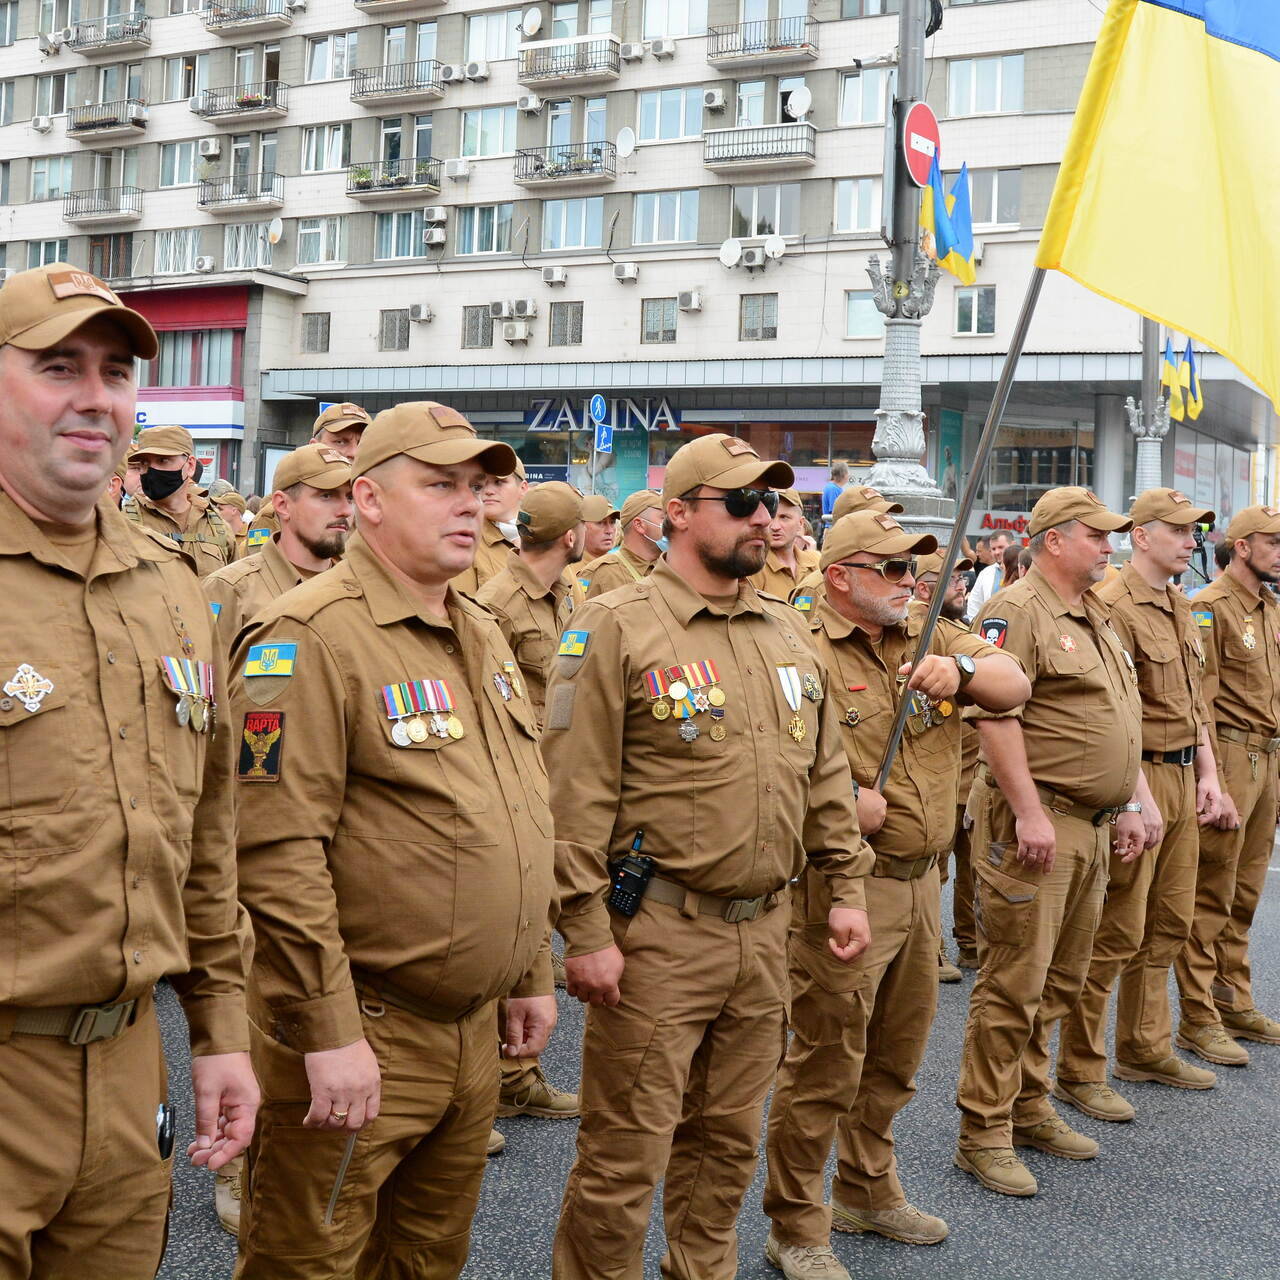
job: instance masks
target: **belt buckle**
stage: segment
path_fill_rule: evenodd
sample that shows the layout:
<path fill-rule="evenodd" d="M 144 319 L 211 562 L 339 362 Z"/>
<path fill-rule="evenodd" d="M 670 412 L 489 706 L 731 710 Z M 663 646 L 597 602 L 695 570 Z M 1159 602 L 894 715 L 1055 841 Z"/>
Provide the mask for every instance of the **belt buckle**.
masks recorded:
<path fill-rule="evenodd" d="M 67 1039 L 70 1044 L 80 1046 L 115 1037 L 125 1028 L 137 1002 L 132 1000 L 109 1006 L 85 1006 L 80 1009 Z"/>
<path fill-rule="evenodd" d="M 763 896 L 751 899 L 736 899 L 731 901 L 723 913 L 723 919 L 728 923 L 735 923 L 752 920 L 758 915 L 760 907 L 764 900 Z"/>

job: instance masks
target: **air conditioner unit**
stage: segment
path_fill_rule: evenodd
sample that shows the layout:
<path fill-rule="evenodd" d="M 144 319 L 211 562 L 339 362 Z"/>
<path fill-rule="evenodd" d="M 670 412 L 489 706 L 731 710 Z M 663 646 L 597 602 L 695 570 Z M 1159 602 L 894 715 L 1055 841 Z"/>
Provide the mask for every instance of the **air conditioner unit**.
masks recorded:
<path fill-rule="evenodd" d="M 466 78 L 466 67 L 460 64 L 446 64 L 440 68 L 440 81 L 446 84 L 463 82 Z"/>
<path fill-rule="evenodd" d="M 543 104 L 542 100 L 535 94 L 520 94 L 517 99 L 517 106 L 518 110 L 530 114 L 535 114 L 541 111 Z"/>
<path fill-rule="evenodd" d="M 650 51 L 655 58 L 664 59 L 673 57 L 676 51 L 676 40 L 669 38 L 661 38 L 650 41 Z"/>
<path fill-rule="evenodd" d="M 703 105 L 705 110 L 715 112 L 723 111 L 726 106 L 726 94 L 722 88 L 712 88 L 704 90 Z"/>
<path fill-rule="evenodd" d="M 636 61 L 640 60 L 644 57 L 645 49 L 643 43 L 637 42 L 628 42 L 622 44 L 620 48 L 620 56 L 623 61 Z"/>
<path fill-rule="evenodd" d="M 50 33 L 38 33 L 38 47 L 42 53 L 48 55 L 57 53 L 61 50 L 63 43 L 61 30 Z"/>
<path fill-rule="evenodd" d="M 528 341 L 530 334 L 530 324 L 524 320 L 508 320 L 502 324 L 502 338 L 509 343 L 523 343 Z"/>
<path fill-rule="evenodd" d="M 455 158 L 445 160 L 444 170 L 446 178 L 456 181 L 467 181 L 471 175 L 471 164 L 469 160 L 464 158 Z"/>
<path fill-rule="evenodd" d="M 490 318 L 496 320 L 506 320 L 511 318 L 513 314 L 512 305 L 509 301 L 494 301 L 489 304 L 489 308 Z"/>
<path fill-rule="evenodd" d="M 764 267 L 767 261 L 764 249 L 759 247 L 743 248 L 739 263 L 739 265 L 750 270 Z"/>
<path fill-rule="evenodd" d="M 489 77 L 489 65 L 487 61 L 479 60 L 466 63 L 465 72 L 466 79 L 473 81 L 486 81 Z"/>
<path fill-rule="evenodd" d="M 203 158 L 218 158 L 221 153 L 221 139 L 217 137 L 205 137 L 198 140 L 198 155 Z"/>
<path fill-rule="evenodd" d="M 31 125 L 32 129 L 37 132 L 42 133 L 48 132 L 51 127 L 51 117 L 47 115 L 37 115 L 32 118 Z"/>
<path fill-rule="evenodd" d="M 549 286 L 562 285 L 567 285 L 567 269 L 560 266 L 543 266 L 542 271 L 543 283 Z"/>
<path fill-rule="evenodd" d="M 429 227 L 424 230 L 423 238 L 425 244 L 432 246 L 442 246 L 446 243 L 447 235 L 446 231 L 441 227 Z"/>
<path fill-rule="evenodd" d="M 148 108 L 143 104 L 134 102 L 129 104 L 127 112 L 127 118 L 130 123 L 139 124 L 145 124 L 148 117 Z"/>
<path fill-rule="evenodd" d="M 196 94 L 188 98 L 188 109 L 193 113 L 200 114 L 203 107 L 203 94 Z"/>
<path fill-rule="evenodd" d="M 284 6 L 291 12 L 301 12 L 306 11 L 308 4 L 308 0 L 292 0 Z"/>
<path fill-rule="evenodd" d="M 520 319 L 531 319 L 537 316 L 537 300 L 533 298 L 520 298 L 513 301 L 512 308 L 514 317 Z"/>
<path fill-rule="evenodd" d="M 204 273 L 212 272 L 216 267 L 215 259 L 211 256 L 200 256 L 195 259 L 195 269 L 197 272 Z"/>
<path fill-rule="evenodd" d="M 51 38 L 56 40 L 61 44 L 67 44 L 76 37 L 76 28 L 73 26 L 67 26 L 52 34 Z"/>
<path fill-rule="evenodd" d="M 408 309 L 408 319 L 414 323 L 427 323 L 433 320 L 433 313 L 429 305 L 424 303 L 410 305 Z"/>
<path fill-rule="evenodd" d="M 637 282 L 639 273 L 639 264 L 635 262 L 619 262 L 614 265 L 614 279 L 622 283 Z"/>
<path fill-rule="evenodd" d="M 424 222 L 432 224 L 441 224 L 447 222 L 448 216 L 448 209 L 444 206 L 427 206 L 423 212 L 423 218 Z"/>
<path fill-rule="evenodd" d="M 684 312 L 700 312 L 702 308 L 702 293 L 697 289 L 680 292 L 677 299 L 678 309 Z"/>

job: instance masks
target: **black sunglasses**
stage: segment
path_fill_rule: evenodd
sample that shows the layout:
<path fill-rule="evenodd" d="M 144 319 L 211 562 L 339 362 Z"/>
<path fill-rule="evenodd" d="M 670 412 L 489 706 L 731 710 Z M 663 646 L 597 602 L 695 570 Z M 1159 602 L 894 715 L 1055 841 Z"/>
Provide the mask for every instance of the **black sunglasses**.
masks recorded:
<path fill-rule="evenodd" d="M 779 503 L 779 494 L 775 491 L 746 488 L 728 491 L 724 496 L 701 496 L 684 499 L 686 501 L 711 501 L 724 503 L 727 512 L 731 517 L 740 519 L 750 517 L 763 504 L 771 517 L 776 515 Z"/>
<path fill-rule="evenodd" d="M 870 570 L 878 573 L 889 583 L 901 582 L 908 574 L 915 576 L 916 560 L 912 559 L 888 559 L 869 564 L 856 564 L 848 562 L 838 562 L 841 567 L 864 570 Z"/>

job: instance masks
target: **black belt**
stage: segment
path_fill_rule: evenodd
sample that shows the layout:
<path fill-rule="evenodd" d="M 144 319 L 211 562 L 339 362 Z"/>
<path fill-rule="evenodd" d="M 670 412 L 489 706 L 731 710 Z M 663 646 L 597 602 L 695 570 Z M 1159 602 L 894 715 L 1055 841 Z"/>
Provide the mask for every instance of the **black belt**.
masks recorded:
<path fill-rule="evenodd" d="M 1188 766 L 1194 763 L 1196 757 L 1197 747 L 1193 745 L 1174 751 L 1159 752 L 1143 750 L 1141 755 L 1142 761 L 1184 766 Z"/>

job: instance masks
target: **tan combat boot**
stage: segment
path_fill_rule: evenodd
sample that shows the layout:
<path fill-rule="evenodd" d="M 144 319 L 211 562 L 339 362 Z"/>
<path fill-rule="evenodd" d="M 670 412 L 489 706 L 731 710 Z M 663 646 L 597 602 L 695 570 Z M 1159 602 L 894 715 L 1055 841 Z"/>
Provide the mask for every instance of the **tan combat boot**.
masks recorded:
<path fill-rule="evenodd" d="M 497 1110 L 498 1117 L 509 1117 L 523 1115 L 553 1119 L 576 1118 L 580 1115 L 578 1095 L 563 1091 L 550 1084 L 540 1066 L 535 1066 L 513 1087 L 503 1086 Z"/>
<path fill-rule="evenodd" d="M 218 1220 L 223 1229 L 234 1237 L 238 1236 L 240 1220 L 244 1156 L 238 1156 L 215 1173 L 215 1208 Z"/>
<path fill-rule="evenodd" d="M 974 1176 L 984 1187 L 1002 1194 L 1023 1197 L 1035 1195 L 1039 1189 L 1036 1180 L 1011 1147 L 1003 1148 L 984 1148 L 973 1150 L 957 1150 L 954 1159 L 956 1166 Z"/>
<path fill-rule="evenodd" d="M 1189 1090 L 1206 1090 L 1215 1087 L 1217 1077 L 1213 1072 L 1186 1063 L 1174 1054 L 1166 1058 L 1147 1063 L 1127 1064 L 1116 1061 L 1112 1073 L 1117 1079 L 1152 1082 Z"/>
<path fill-rule="evenodd" d="M 486 1153 L 486 1157 L 491 1157 L 501 1154 L 505 1148 L 505 1138 L 497 1129 L 491 1129 L 487 1144 Z"/>
<path fill-rule="evenodd" d="M 1014 1145 L 1031 1147 L 1057 1157 L 1076 1160 L 1094 1159 L 1100 1150 L 1096 1141 L 1075 1131 L 1056 1114 L 1032 1126 L 1013 1128 Z"/>
<path fill-rule="evenodd" d="M 1058 1079 L 1053 1086 L 1053 1096 L 1068 1103 L 1084 1114 L 1098 1120 L 1121 1123 L 1133 1121 L 1135 1115 L 1135 1109 L 1126 1099 L 1104 1083 L 1098 1082 L 1077 1082 Z"/>
<path fill-rule="evenodd" d="M 962 969 L 976 970 L 980 968 L 978 953 L 976 947 L 968 947 L 960 946 L 958 955 L 957 964 Z"/>
<path fill-rule="evenodd" d="M 1233 1066 L 1247 1066 L 1250 1060 L 1249 1052 L 1236 1042 L 1221 1023 L 1195 1025 L 1183 1023 L 1179 1028 L 1176 1038 L 1176 1044 L 1215 1064 Z"/>
<path fill-rule="evenodd" d="M 940 1218 L 926 1214 L 909 1203 L 887 1210 L 857 1210 L 843 1207 L 833 1200 L 831 1206 L 833 1229 L 851 1233 L 873 1232 L 894 1240 L 914 1245 L 934 1245 L 945 1239 L 949 1233 L 948 1225 Z"/>
<path fill-rule="evenodd" d="M 1280 1045 L 1280 1023 L 1268 1017 L 1255 1009 L 1233 1012 L 1224 1010 L 1220 1011 L 1224 1027 L 1231 1037 L 1263 1043 Z"/>
<path fill-rule="evenodd" d="M 940 983 L 953 983 L 960 982 L 963 976 L 959 968 L 952 964 L 947 954 L 945 944 L 940 940 L 939 949 L 939 959 L 938 978 Z"/>
<path fill-rule="evenodd" d="M 801 1246 L 782 1244 L 770 1233 L 766 1243 L 764 1255 L 768 1263 L 782 1272 L 786 1280 L 851 1280 L 851 1275 L 835 1256 L 829 1245 L 813 1246 Z"/>

